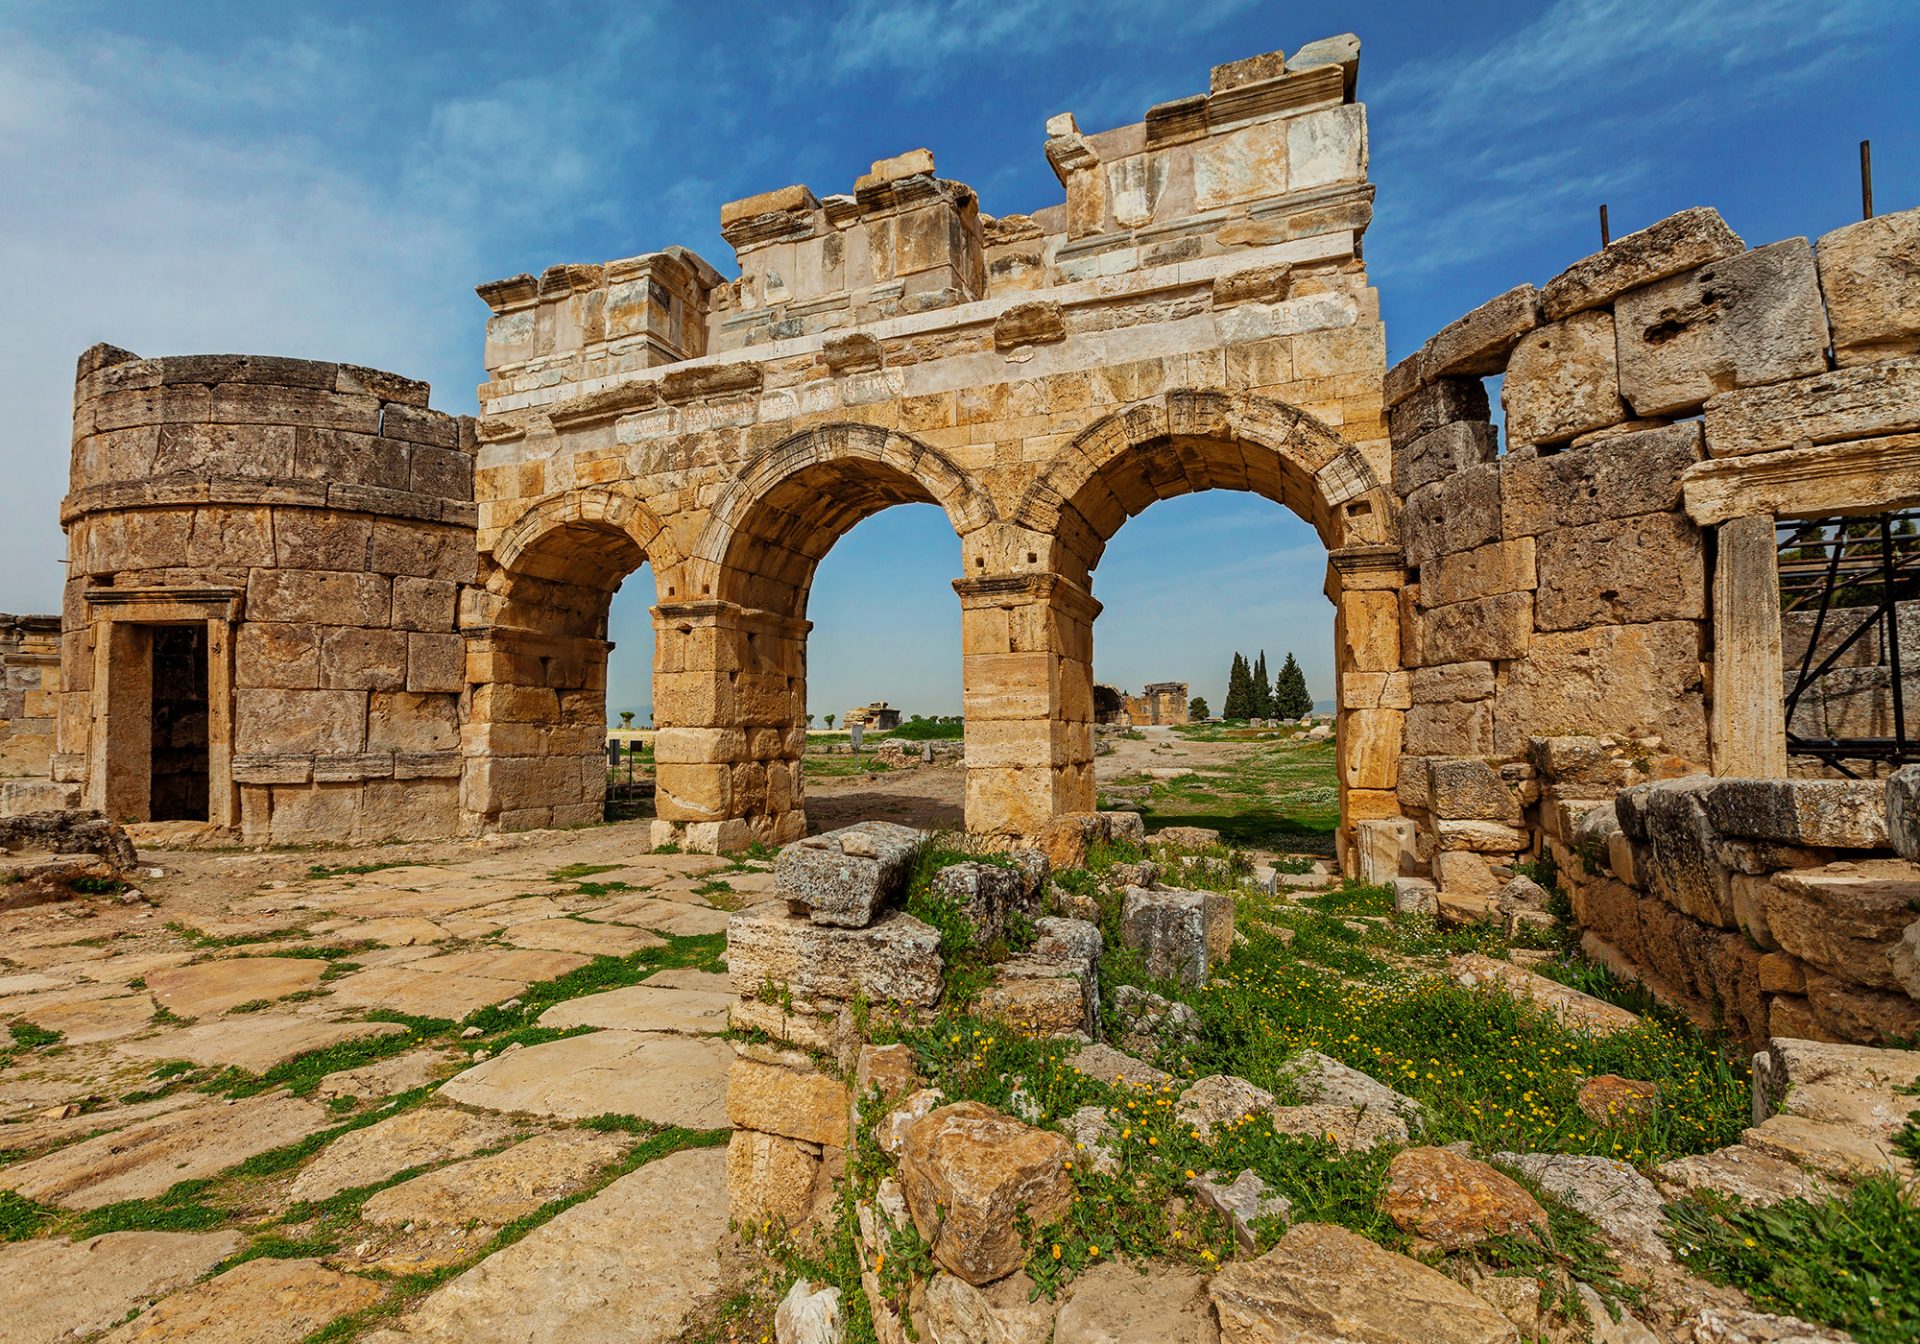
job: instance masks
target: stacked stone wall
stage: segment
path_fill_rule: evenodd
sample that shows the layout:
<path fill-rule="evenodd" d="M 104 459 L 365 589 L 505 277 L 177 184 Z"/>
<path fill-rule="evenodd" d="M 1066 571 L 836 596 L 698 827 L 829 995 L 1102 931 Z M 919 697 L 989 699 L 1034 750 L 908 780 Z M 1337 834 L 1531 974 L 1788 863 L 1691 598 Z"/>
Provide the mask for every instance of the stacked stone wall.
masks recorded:
<path fill-rule="evenodd" d="M 1451 324 L 1387 374 L 1386 395 L 1408 580 L 1399 597 L 1410 703 L 1398 788 L 1406 819 L 1363 825 L 1363 870 L 1433 881 L 1444 913 L 1481 910 L 1518 865 L 1549 854 L 1571 881 L 1577 918 L 1614 963 L 1755 1040 L 1770 1033 L 1865 1041 L 1911 1034 L 1915 1004 L 1882 970 L 1811 952 L 1807 939 L 1857 896 L 1846 865 L 1893 860 L 1877 818 L 1821 840 L 1742 812 L 1727 799 L 1767 798 L 1770 818 L 1820 810 L 1825 788 L 1877 790 L 1878 784 L 1789 783 L 1782 668 L 1812 635 L 1780 617 L 1776 521 L 1908 508 L 1920 492 L 1920 210 L 1749 250 L 1711 210 L 1692 209 L 1615 242 L 1538 289 L 1524 284 Z M 1495 427 L 1483 379 L 1500 375 L 1506 442 Z"/>
<path fill-rule="evenodd" d="M 49 778 L 58 712 L 60 617 L 0 615 L 0 779 L 43 779 Z"/>
<path fill-rule="evenodd" d="M 208 823 L 250 841 L 284 843 L 443 836 L 460 830 L 461 720 L 467 661 L 456 621 L 461 589 L 476 576 L 470 423 L 429 409 L 427 384 L 356 366 L 253 356 L 138 357 L 103 345 L 82 357 L 76 388 L 71 492 L 62 508 L 70 552 L 63 625 L 56 778 L 81 784 L 88 804 L 124 821 L 149 819 L 153 629 L 163 626 L 204 626 L 208 659 L 204 732 L 210 759 Z"/>

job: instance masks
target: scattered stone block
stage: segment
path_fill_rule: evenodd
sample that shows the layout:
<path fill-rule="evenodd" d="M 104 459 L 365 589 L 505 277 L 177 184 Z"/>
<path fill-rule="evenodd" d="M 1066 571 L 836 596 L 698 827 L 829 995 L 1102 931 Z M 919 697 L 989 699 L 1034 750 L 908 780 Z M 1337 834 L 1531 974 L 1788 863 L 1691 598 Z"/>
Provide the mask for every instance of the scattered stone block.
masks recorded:
<path fill-rule="evenodd" d="M 1216 1129 L 1238 1123 L 1252 1116 L 1269 1114 L 1275 1107 L 1272 1094 L 1240 1078 L 1230 1075 L 1211 1075 L 1197 1081 L 1184 1090 L 1176 1100 L 1174 1111 L 1176 1119 L 1198 1133 L 1203 1140 L 1210 1139 Z"/>
<path fill-rule="evenodd" d="M 1409 1131 L 1405 1122 L 1394 1113 L 1363 1106 L 1312 1104 L 1295 1106 L 1275 1106 L 1267 1112 L 1266 1119 L 1278 1133 L 1321 1139 L 1332 1144 L 1342 1153 L 1369 1150 L 1382 1144 L 1402 1144 L 1409 1139 Z"/>
<path fill-rule="evenodd" d="M 795 1281 L 775 1311 L 775 1333 L 779 1344 L 839 1344 L 845 1338 L 839 1288 L 822 1287 L 816 1290 L 809 1280 L 802 1278 Z"/>
<path fill-rule="evenodd" d="M 1903 861 L 1879 860 L 1856 865 L 1849 864 L 1777 873 L 1762 893 L 1767 929 L 1781 948 L 1807 964 L 1856 984 L 1883 989 L 1901 989 L 1891 962 L 1894 947 L 1920 910 L 1920 874 Z"/>
<path fill-rule="evenodd" d="M 935 1110 L 908 1130 L 899 1168 L 900 1184 L 917 1231 L 929 1242 L 935 1263 L 977 1287 L 1011 1274 L 1024 1261 L 1027 1251 L 1020 1229 L 1020 1219 L 1038 1230 L 1064 1214 L 1073 1191 L 1065 1166 L 1073 1150 L 1061 1135 L 1027 1126 L 979 1103 L 964 1102 Z"/>
<path fill-rule="evenodd" d="M 1147 1262 L 1140 1266 L 1103 1261 L 1086 1268 L 1069 1287 L 1054 1324 L 1053 1344 L 1117 1344 L 1121 1341 L 1153 1341 L 1157 1344 L 1218 1344 L 1220 1336 L 1207 1295 L 1207 1278 L 1199 1273 L 1160 1262 Z"/>
<path fill-rule="evenodd" d="M 1381 1208 L 1398 1228 L 1448 1251 L 1464 1249 L 1493 1236 L 1516 1234 L 1530 1227 L 1546 1233 L 1547 1212 L 1518 1182 L 1489 1166 L 1443 1148 L 1423 1147 L 1403 1150 L 1389 1164 Z"/>
<path fill-rule="evenodd" d="M 1150 890 L 1134 887 L 1125 890 L 1122 918 L 1122 938 L 1125 945 L 1141 952 L 1148 972 L 1155 977 L 1196 986 L 1205 983 L 1208 972 L 1208 943 L 1204 894 L 1197 892 L 1170 890 Z"/>
<path fill-rule="evenodd" d="M 775 864 L 775 888 L 795 913 L 804 913 L 816 924 L 859 929 L 870 925 L 878 911 L 902 893 L 914 856 L 925 839 L 922 833 L 909 827 L 875 820 L 799 840 L 782 850 Z"/>
<path fill-rule="evenodd" d="M 1243 1170 L 1229 1183 L 1219 1172 L 1191 1178 L 1187 1184 L 1199 1203 L 1226 1216 L 1239 1247 L 1248 1252 L 1257 1251 L 1259 1240 L 1254 1223 L 1271 1219 L 1284 1223 L 1291 1217 L 1292 1203 L 1284 1194 L 1270 1194 L 1267 1184 L 1251 1170 Z"/>
<path fill-rule="evenodd" d="M 1661 1265 L 1672 1263 L 1672 1255 L 1661 1233 L 1665 1218 L 1658 1189 L 1629 1164 L 1598 1156 L 1550 1154 L 1516 1154 L 1501 1152 L 1493 1155 L 1493 1162 L 1525 1175 L 1550 1194 L 1590 1218 L 1604 1236 L 1634 1262 Z"/>
<path fill-rule="evenodd" d="M 769 985 L 805 998 L 849 1001 L 862 994 L 873 1000 L 929 1007 L 940 999 L 943 972 L 937 930 L 900 911 L 886 911 L 867 927 L 856 929 L 822 926 L 770 904 L 734 914 L 728 925 L 728 968 L 734 991 L 744 998 L 757 995 Z"/>
<path fill-rule="evenodd" d="M 1145 1089 L 1156 1089 L 1171 1081 L 1171 1075 L 1124 1052 L 1102 1043 L 1085 1045 L 1064 1060 L 1066 1064 L 1085 1075 L 1110 1084 L 1122 1084 Z"/>
<path fill-rule="evenodd" d="M 1457 955 L 1449 960 L 1450 973 L 1457 982 L 1469 988 L 1484 986 L 1526 1000 L 1570 1026 L 1604 1036 L 1640 1025 L 1638 1015 L 1506 962 L 1475 953 Z"/>
<path fill-rule="evenodd" d="M 998 864 L 975 861 L 966 861 L 946 866 L 933 875 L 931 894 L 962 912 L 973 926 L 981 942 L 992 942 L 1003 935 L 1008 914 L 1024 905 L 1023 894 L 1027 884 L 1026 876 L 1018 870 Z"/>
<path fill-rule="evenodd" d="M 1576 1105 L 1594 1123 L 1626 1129 L 1638 1128 L 1657 1115 L 1659 1104 L 1659 1088 L 1655 1084 L 1606 1074 L 1584 1080 L 1576 1095 Z"/>

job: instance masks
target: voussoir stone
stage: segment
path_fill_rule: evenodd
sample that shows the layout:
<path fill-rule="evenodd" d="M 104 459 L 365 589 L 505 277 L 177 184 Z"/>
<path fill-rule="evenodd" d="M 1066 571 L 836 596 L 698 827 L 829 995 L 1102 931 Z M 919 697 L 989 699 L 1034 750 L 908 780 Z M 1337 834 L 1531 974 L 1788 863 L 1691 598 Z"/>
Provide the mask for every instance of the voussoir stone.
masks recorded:
<path fill-rule="evenodd" d="M 1513 1234 L 1531 1226 L 1544 1232 L 1547 1222 L 1546 1210 L 1517 1182 L 1486 1164 L 1440 1147 L 1410 1148 L 1396 1155 L 1389 1165 L 1381 1208 L 1400 1229 L 1448 1250 L 1458 1250 L 1494 1236 Z"/>
<path fill-rule="evenodd" d="M 1437 332 L 1423 347 L 1421 373 L 1426 380 L 1450 377 L 1480 377 L 1501 373 L 1516 342 L 1540 322 L 1540 295 L 1531 284 L 1523 284 L 1478 307 Z"/>
<path fill-rule="evenodd" d="M 898 1174 L 916 1229 L 930 1244 L 935 1262 L 977 1287 L 1010 1274 L 1025 1260 L 1026 1250 L 1017 1220 L 1023 1212 L 1032 1228 L 1044 1227 L 1065 1213 L 1073 1189 L 1065 1166 L 1074 1151 L 1062 1135 L 1029 1126 L 979 1103 L 964 1102 L 936 1109 L 907 1131 Z"/>
<path fill-rule="evenodd" d="M 799 840 L 783 849 L 775 863 L 775 890 L 797 914 L 804 912 L 816 924 L 862 929 L 871 923 L 877 911 L 901 895 L 914 857 L 924 839 L 923 832 L 894 823 L 870 821 Z"/>
<path fill-rule="evenodd" d="M 1410 1258 L 1389 1252 L 1352 1232 L 1327 1224 L 1298 1224 L 1268 1252 L 1256 1260 L 1235 1261 L 1217 1273 L 1208 1289 L 1218 1315 L 1223 1344 L 1515 1344 L 1519 1332 L 1499 1311 L 1447 1277 Z"/>

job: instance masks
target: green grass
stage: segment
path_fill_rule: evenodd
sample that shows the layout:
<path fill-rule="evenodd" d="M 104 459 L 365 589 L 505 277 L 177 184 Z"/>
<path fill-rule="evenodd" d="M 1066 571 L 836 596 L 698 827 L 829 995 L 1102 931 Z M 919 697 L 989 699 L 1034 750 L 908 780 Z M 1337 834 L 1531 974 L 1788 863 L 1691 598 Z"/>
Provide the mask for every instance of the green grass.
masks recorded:
<path fill-rule="evenodd" d="M 849 755 L 828 755 L 808 754 L 802 760 L 805 778 L 814 779 L 850 778 L 889 772 L 893 767 L 875 758 L 870 752 Z"/>
<path fill-rule="evenodd" d="M 0 1243 L 26 1239 L 32 1236 L 57 1216 L 57 1211 L 37 1203 L 12 1191 L 0 1190 Z"/>
<path fill-rule="evenodd" d="M 1731 1284 L 1748 1293 L 1762 1310 L 1799 1317 L 1848 1330 L 1860 1344 L 1907 1344 L 1920 1336 L 1920 1211 L 1893 1177 L 1877 1176 L 1863 1181 L 1843 1198 L 1815 1203 L 1794 1199 L 1769 1207 L 1743 1206 L 1733 1201 L 1697 1195 L 1668 1208 L 1676 1251 L 1689 1267 L 1716 1282 Z"/>
<path fill-rule="evenodd" d="M 497 1005 L 479 1009 L 464 1019 L 466 1025 L 478 1027 L 487 1035 L 530 1028 L 545 1009 L 565 1000 L 638 983 L 659 970 L 675 967 L 688 967 L 716 971 L 724 970 L 725 935 L 715 934 L 689 936 L 661 935 L 667 939 L 665 946 L 644 948 L 623 957 L 600 956 L 558 978 L 531 983 L 517 995 L 519 1002 L 513 1009 Z"/>
<path fill-rule="evenodd" d="M 593 864 L 577 863 L 560 867 L 550 871 L 548 876 L 551 881 L 557 883 L 571 883 L 621 868 L 622 864 Z"/>
<path fill-rule="evenodd" d="M 1330 855 L 1339 818 L 1335 750 L 1332 741 L 1313 743 L 1261 733 L 1236 761 L 1198 766 L 1195 774 L 1170 780 L 1124 779 L 1114 784 L 1150 785 L 1150 794 L 1139 803 L 1149 831 L 1170 825 L 1196 825 L 1218 830 L 1230 845 Z M 1196 732 L 1188 734 L 1205 741 L 1231 738 Z"/>
<path fill-rule="evenodd" d="M 10 1024 L 8 1029 L 15 1049 L 34 1050 L 58 1044 L 64 1037 L 60 1031 L 43 1028 L 25 1019 L 18 1019 Z"/>
<path fill-rule="evenodd" d="M 168 921 L 164 927 L 196 948 L 209 950 L 230 948 L 303 936 L 303 930 L 296 927 L 228 935 L 211 935 L 178 921 Z"/>
<path fill-rule="evenodd" d="M 893 738 L 911 741 L 929 741 L 962 740 L 964 736 L 964 722 L 943 722 L 930 719 L 904 720 L 898 727 L 882 732 L 869 730 L 868 736 L 876 739 Z"/>
<path fill-rule="evenodd" d="M 358 876 L 396 868 L 416 866 L 431 866 L 423 861 L 407 859 L 338 866 L 318 865 L 310 866 L 305 875 L 308 880 L 316 880 L 347 876 Z"/>

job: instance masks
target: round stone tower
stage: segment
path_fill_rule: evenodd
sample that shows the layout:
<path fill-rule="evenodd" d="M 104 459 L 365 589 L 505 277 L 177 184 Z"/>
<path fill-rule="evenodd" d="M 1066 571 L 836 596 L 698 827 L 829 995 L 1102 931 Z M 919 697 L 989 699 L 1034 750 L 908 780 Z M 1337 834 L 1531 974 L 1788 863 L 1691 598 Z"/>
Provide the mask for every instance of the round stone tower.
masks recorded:
<path fill-rule="evenodd" d="M 81 784 L 85 802 L 122 821 L 202 823 L 211 831 L 258 844 L 444 837 L 460 829 L 460 727 L 466 656 L 456 627 L 460 590 L 476 570 L 472 422 L 428 409 L 428 384 L 353 365 L 242 355 L 151 358 L 102 345 L 81 356 L 76 383 L 71 488 L 61 511 L 68 542 L 55 779 Z"/>

